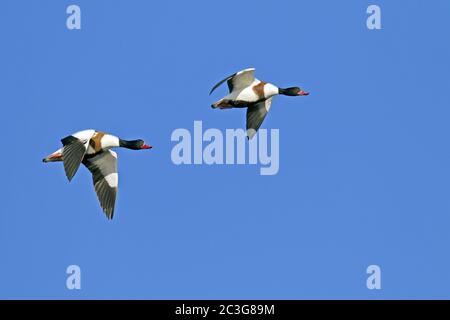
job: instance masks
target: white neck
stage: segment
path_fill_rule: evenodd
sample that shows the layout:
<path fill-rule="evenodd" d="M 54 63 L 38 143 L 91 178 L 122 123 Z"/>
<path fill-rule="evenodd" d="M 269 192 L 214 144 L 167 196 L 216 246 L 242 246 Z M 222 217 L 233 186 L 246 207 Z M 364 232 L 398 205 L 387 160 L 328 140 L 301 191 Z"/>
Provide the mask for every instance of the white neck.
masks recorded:
<path fill-rule="evenodd" d="M 102 148 L 107 149 L 112 148 L 119 147 L 120 143 L 119 142 L 119 138 L 113 135 L 107 134 L 104 136 L 103 136 L 101 140 Z"/>
<path fill-rule="evenodd" d="M 274 96 L 279 94 L 279 90 L 278 87 L 270 83 L 267 83 L 264 87 L 264 94 L 265 98 L 270 98 Z"/>

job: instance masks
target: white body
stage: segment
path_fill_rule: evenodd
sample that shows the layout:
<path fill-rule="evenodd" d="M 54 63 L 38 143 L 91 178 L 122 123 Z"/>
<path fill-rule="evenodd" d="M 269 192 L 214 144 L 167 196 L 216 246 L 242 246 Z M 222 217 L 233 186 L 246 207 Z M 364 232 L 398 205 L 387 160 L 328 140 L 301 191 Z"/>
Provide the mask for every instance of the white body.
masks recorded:
<path fill-rule="evenodd" d="M 95 154 L 96 152 L 95 150 L 89 143 L 92 138 L 95 138 L 95 135 L 99 134 L 97 131 L 91 129 L 85 130 L 74 133 L 72 136 L 84 142 L 87 149 L 86 154 Z M 113 148 L 120 147 L 119 138 L 113 135 L 109 134 L 105 134 L 100 138 L 101 148 L 104 150 Z M 63 149 L 62 147 L 56 151 L 52 154 L 58 154 L 62 153 Z"/>
<path fill-rule="evenodd" d="M 262 99 L 257 95 L 253 88 L 262 82 L 256 78 L 253 83 L 249 86 L 242 88 L 238 88 L 223 98 L 222 100 L 244 101 L 247 102 L 256 102 Z M 264 86 L 264 98 L 267 99 L 279 94 L 279 88 L 274 85 L 267 82 Z"/>
<path fill-rule="evenodd" d="M 101 139 L 100 141 L 102 150 L 106 150 L 120 146 L 119 142 L 119 138 L 113 135 L 107 134 L 105 134 Z M 87 154 L 91 154 L 96 153 L 96 152 L 93 147 L 89 144 L 87 148 Z M 92 139 L 93 135 L 91 138 Z"/>

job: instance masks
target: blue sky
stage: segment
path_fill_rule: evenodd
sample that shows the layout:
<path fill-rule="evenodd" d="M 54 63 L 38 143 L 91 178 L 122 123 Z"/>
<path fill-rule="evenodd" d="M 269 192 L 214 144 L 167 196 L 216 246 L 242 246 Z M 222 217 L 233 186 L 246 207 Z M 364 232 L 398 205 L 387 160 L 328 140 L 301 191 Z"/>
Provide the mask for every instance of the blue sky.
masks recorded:
<path fill-rule="evenodd" d="M 207 4 L 203 1 L 19 1 L 5 0 L 0 5 L 0 32 L 2 41 L 0 86 L 2 154 L 0 165 L 2 204 L 0 208 L 0 298 L 146 298 L 150 299 L 243 298 L 265 299 L 354 298 L 450 298 L 450 231 L 450 150 L 448 144 L 450 44 L 448 40 L 450 1 L 215 1 Z M 202 120 L 204 128 L 242 128 L 245 117 L 245 110 L 222 111 L 210 109 L 211 102 L 225 92 L 225 87 L 212 97 L 207 95 L 211 87 L 226 75 L 248 67 L 256 67 L 256 76 L 284 87 L 298 85 L 312 93 L 306 98 L 277 97 L 262 128 L 280 128 L 280 172 L 274 176 L 260 176 L 257 166 L 175 166 L 170 159 L 172 131 L 180 127 L 192 130 L 194 120 Z M 60 164 L 42 164 L 41 158 L 60 147 L 60 138 L 88 127 L 109 132 L 127 139 L 142 138 L 155 147 L 147 153 L 119 149 L 120 187 L 114 220 L 108 222 L 99 208 L 88 171 L 82 167 L 69 185 Z M 82 7 L 82 30 L 67 30 L 65 8 L 72 3 Z M 67 290 L 65 268 L 74 263 L 82 269 L 82 290 Z M 369 31 L 366 26 L 368 4 L 378 4 L 382 11 L 382 30 Z M 382 290 L 366 289 L 366 268 L 375 263 L 382 269 Z"/>

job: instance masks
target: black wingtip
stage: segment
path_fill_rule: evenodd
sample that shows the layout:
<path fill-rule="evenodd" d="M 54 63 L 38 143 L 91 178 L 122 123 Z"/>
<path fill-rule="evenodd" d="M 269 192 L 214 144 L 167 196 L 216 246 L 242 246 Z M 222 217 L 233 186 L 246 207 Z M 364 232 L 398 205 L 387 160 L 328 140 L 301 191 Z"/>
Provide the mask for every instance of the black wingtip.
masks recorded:
<path fill-rule="evenodd" d="M 73 142 L 78 140 L 78 139 L 71 135 L 66 137 L 62 139 L 61 140 L 61 144 L 62 142 L 63 146 L 65 146 Z"/>
<path fill-rule="evenodd" d="M 106 216 L 107 220 L 112 220 L 114 216 L 114 208 L 108 207 L 104 208 L 102 208 L 103 211 Z"/>

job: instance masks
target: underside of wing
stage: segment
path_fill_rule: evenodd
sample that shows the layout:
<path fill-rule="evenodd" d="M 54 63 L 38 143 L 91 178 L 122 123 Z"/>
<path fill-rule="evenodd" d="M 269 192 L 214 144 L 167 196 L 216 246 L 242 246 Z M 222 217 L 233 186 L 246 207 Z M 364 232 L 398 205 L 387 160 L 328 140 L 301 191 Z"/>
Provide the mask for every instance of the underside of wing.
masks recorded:
<path fill-rule="evenodd" d="M 235 89 L 247 87 L 253 83 L 255 79 L 254 74 L 255 69 L 254 68 L 250 68 L 238 72 L 222 80 L 215 85 L 210 92 L 210 94 L 221 85 L 225 82 L 227 82 L 230 94 Z"/>
<path fill-rule="evenodd" d="M 258 103 L 247 108 L 247 124 L 246 122 L 247 135 L 250 140 L 256 133 L 260 127 L 266 116 L 270 108 L 272 101 L 272 97 L 266 100 Z"/>
<path fill-rule="evenodd" d="M 83 141 L 79 139 L 72 136 L 69 136 L 61 140 L 63 146 L 62 155 L 65 173 L 70 182 L 77 171 L 82 161 L 87 149 L 87 140 Z"/>
<path fill-rule="evenodd" d="M 87 157 L 82 163 L 89 169 L 92 174 L 94 187 L 101 206 L 108 219 L 113 219 L 115 204 L 117 194 L 118 186 L 117 159 L 117 154 L 110 150 L 106 150 L 92 157 Z"/>

